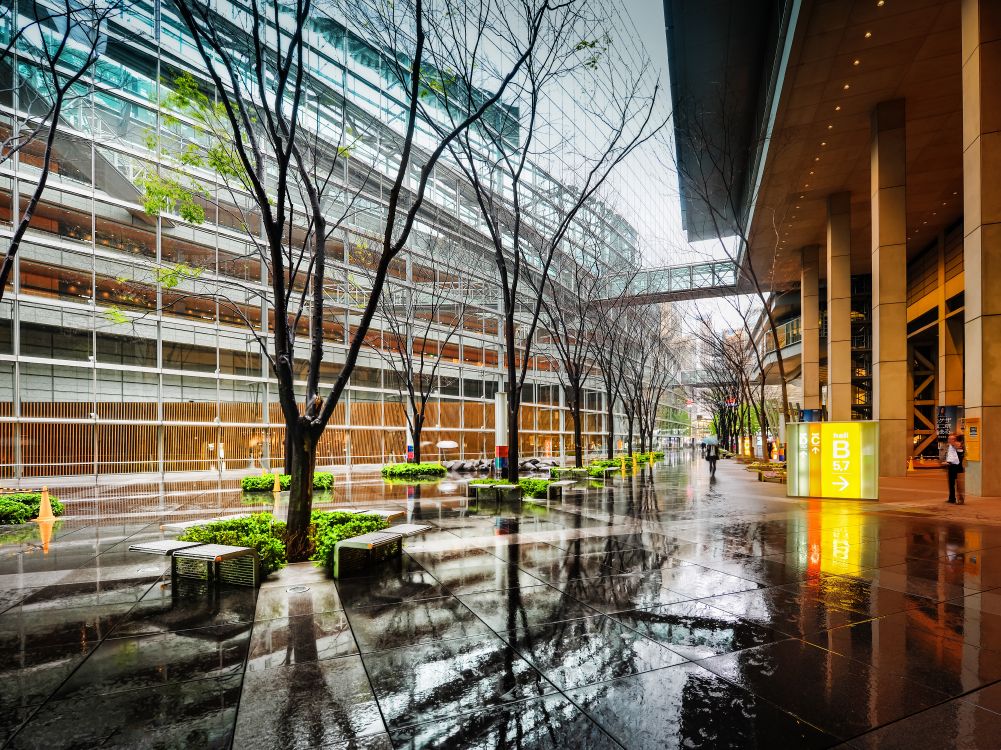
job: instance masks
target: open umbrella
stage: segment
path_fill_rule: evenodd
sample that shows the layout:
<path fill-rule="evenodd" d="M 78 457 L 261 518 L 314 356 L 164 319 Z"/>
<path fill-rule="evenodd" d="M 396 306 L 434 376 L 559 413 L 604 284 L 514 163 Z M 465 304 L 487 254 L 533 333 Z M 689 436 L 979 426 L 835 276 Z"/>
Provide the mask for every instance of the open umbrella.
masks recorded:
<path fill-rule="evenodd" d="M 717 436 L 707 436 L 703 441 L 708 445 L 718 445 L 719 443 Z"/>

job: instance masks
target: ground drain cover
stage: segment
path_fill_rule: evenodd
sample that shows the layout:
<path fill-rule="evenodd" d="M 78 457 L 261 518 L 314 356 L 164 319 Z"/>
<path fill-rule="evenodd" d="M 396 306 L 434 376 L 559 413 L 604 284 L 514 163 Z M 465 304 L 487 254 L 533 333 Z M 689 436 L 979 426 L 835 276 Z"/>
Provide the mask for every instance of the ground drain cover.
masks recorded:
<path fill-rule="evenodd" d="M 161 572 L 161 569 L 157 567 L 145 567 L 141 568 L 137 568 L 137 572 L 142 573 L 157 573 Z"/>
<path fill-rule="evenodd" d="M 300 593 L 304 592 L 309 591 L 309 587 L 300 585 L 298 586 L 294 586 L 287 588 L 287 592 Z"/>

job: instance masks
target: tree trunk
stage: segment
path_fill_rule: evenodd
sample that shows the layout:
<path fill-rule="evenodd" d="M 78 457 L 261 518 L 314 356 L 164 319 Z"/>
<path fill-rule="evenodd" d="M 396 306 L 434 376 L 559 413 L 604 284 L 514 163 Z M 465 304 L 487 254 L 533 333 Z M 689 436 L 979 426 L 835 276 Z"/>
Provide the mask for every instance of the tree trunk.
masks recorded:
<path fill-rule="evenodd" d="M 574 423 L 573 431 L 575 448 L 575 468 L 583 468 L 582 424 L 581 423 L 582 417 L 579 397 L 574 402 L 572 418 Z"/>
<path fill-rule="evenodd" d="M 634 417 L 632 415 L 627 416 L 628 430 L 627 447 L 628 453 L 630 456 L 633 452 Z"/>
<path fill-rule="evenodd" d="M 512 388 L 508 395 L 508 466 L 505 478 L 510 482 L 515 483 L 519 482 L 519 444 L 520 388 Z"/>
<path fill-rule="evenodd" d="M 414 449 L 413 454 L 414 456 L 413 463 L 421 463 L 421 438 L 423 427 L 423 414 L 414 418 L 412 431 L 413 447 Z"/>
<path fill-rule="evenodd" d="M 313 478 L 316 461 L 316 439 L 310 432 L 295 425 L 286 427 L 287 434 L 292 434 L 291 480 L 287 520 L 287 554 L 289 562 L 301 562 L 309 559 L 309 543 L 308 534 L 310 522 L 313 488 Z"/>
<path fill-rule="evenodd" d="M 607 429 L 608 433 L 607 446 L 607 459 L 614 459 L 614 403 L 612 393 L 610 388 L 606 388 L 607 420 Z"/>

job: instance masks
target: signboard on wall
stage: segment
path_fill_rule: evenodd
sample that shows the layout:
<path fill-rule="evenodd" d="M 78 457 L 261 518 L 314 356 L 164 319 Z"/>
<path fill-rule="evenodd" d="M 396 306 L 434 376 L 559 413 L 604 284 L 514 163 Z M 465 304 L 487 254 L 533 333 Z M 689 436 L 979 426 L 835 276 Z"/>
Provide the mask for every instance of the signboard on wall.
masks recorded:
<path fill-rule="evenodd" d="M 790 448 L 788 464 L 787 494 L 792 497 L 818 497 L 848 499 L 878 499 L 878 422 L 860 422 L 806 422 L 792 423 L 787 426 Z"/>
<path fill-rule="evenodd" d="M 965 421 L 965 436 L 966 458 L 969 461 L 981 461 L 981 441 L 980 418 L 967 418 Z"/>

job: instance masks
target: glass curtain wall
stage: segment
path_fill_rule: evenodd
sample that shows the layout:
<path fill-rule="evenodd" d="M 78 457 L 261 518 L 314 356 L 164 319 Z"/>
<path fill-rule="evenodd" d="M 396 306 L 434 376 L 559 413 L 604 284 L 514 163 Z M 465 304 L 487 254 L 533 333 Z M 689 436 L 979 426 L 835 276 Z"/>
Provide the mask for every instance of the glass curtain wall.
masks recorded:
<path fill-rule="evenodd" d="M 185 124 L 183 117 L 167 126 L 157 105 L 182 71 L 200 77 L 194 49 L 168 4 L 131 4 L 128 18 L 110 26 L 106 52 L 77 88 L 59 123 L 48 186 L 18 257 L 12 282 L 0 307 L 0 478 L 82 474 L 258 469 L 281 464 L 283 429 L 276 387 L 258 342 L 269 337 L 273 315 L 266 304 L 267 270 L 225 206 L 232 198 L 195 169 L 186 177 L 203 180 L 214 193 L 205 222 L 195 225 L 173 215 L 152 216 L 143 211 L 139 183 L 144 175 L 168 171 L 161 155 Z M 459 444 L 449 458 L 491 457 L 494 449 L 494 395 L 500 386 L 502 349 L 495 282 L 486 248 L 470 244 L 465 283 L 479 291 L 467 303 L 459 332 L 435 352 L 442 360 L 425 430 L 425 456 L 436 457 L 434 444 L 445 439 Z M 344 112 L 385 136 L 359 146 L 357 157 L 385 167 L 401 105 L 378 66 L 380 58 L 339 19 L 325 18 L 310 30 L 318 127 L 337 129 Z M 405 455 L 404 401 L 394 375 L 377 349 L 387 347 L 385 322 L 377 320 L 348 390 L 320 444 L 319 465 L 378 463 Z M 382 205 L 374 194 L 336 239 L 329 274 L 325 362 L 320 381 L 330 384 L 338 371 L 373 259 L 367 247 L 381 229 Z M 550 357 L 541 349 L 532 366 L 523 417 L 522 456 L 557 457 L 574 449 Z M 3 76 L 13 93 L 0 111 L 0 135 L 17 129 L 24 102 L 47 95 L 33 40 L 25 38 Z M 0 247 L 9 242 L 15 215 L 39 179 L 42 152 L 34 145 L 21 151 L 0 169 Z M 457 170 L 443 163 L 431 185 L 429 210 L 468 237 L 479 228 L 478 211 Z M 611 265 L 637 263 L 636 230 L 604 206 L 598 206 L 608 232 L 605 260 Z M 600 392 L 586 396 L 585 450 L 600 453 L 608 426 Z M 421 284 L 421 232 L 416 233 L 412 262 L 392 269 L 397 282 Z M 0 22 L 0 41 L 6 42 L 32 3 L 15 1 L 14 12 Z M 175 285 L 165 284 L 159 269 L 182 264 L 199 272 Z M 532 182 L 544 195 L 549 177 L 539 170 Z M 225 288 L 227 305 L 208 292 Z M 431 325 L 432 332 L 445 337 L 445 326 Z"/>

